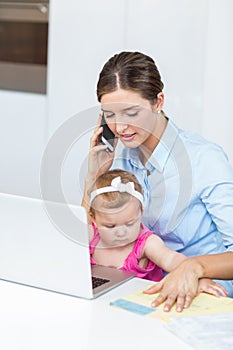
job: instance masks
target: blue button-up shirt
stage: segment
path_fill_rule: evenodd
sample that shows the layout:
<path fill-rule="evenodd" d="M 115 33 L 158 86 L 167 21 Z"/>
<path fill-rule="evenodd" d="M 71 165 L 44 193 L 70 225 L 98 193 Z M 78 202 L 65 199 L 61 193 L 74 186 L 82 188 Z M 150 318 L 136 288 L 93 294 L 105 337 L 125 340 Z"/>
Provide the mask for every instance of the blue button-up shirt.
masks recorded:
<path fill-rule="evenodd" d="M 189 257 L 198 255 L 220 253 L 228 250 L 233 252 L 233 170 L 229 163 L 225 154 L 219 146 L 204 139 L 195 133 L 180 130 L 170 119 L 159 143 L 145 165 L 141 163 L 139 149 L 124 148 L 121 154 L 116 156 L 112 168 L 119 168 L 129 171 L 136 176 L 143 187 L 145 203 L 145 209 L 142 222 L 160 236 L 168 247 L 184 254 Z M 231 281 L 222 282 L 233 297 L 233 285 Z"/>

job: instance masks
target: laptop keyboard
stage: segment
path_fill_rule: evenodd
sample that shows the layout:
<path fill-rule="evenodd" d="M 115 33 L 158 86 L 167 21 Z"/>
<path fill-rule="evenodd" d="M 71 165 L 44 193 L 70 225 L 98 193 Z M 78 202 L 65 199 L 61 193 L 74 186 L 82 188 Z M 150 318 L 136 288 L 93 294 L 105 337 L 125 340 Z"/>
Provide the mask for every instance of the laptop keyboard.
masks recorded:
<path fill-rule="evenodd" d="M 110 280 L 102 278 L 92 276 L 92 283 L 93 289 L 102 285 L 103 284 L 104 284 L 110 281 Z"/>

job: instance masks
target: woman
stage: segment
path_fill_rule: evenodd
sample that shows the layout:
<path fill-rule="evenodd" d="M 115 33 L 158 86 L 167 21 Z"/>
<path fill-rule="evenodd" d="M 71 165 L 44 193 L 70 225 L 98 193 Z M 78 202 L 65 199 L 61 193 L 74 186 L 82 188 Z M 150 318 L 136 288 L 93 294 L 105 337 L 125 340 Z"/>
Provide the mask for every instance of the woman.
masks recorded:
<path fill-rule="evenodd" d="M 101 71 L 97 87 L 97 95 L 107 124 L 116 137 L 116 143 L 119 139 L 124 147 L 121 154 L 114 152 L 106 152 L 107 147 L 99 143 L 100 136 L 103 130 L 100 126 L 101 116 L 90 143 L 89 168 L 85 184 L 84 206 L 88 207 L 89 200 L 88 191 L 97 176 L 111 168 L 121 168 L 134 174 L 142 185 L 145 197 L 145 208 L 142 220 L 146 226 L 160 236 L 169 248 L 184 254 L 188 257 L 199 256 L 192 259 L 192 274 L 187 279 L 187 273 L 190 260 L 185 261 L 148 292 L 161 292 L 153 304 L 158 305 L 165 300 L 165 310 L 169 311 L 176 301 L 176 309 L 181 312 L 184 307 L 188 307 L 197 292 L 198 279 L 204 277 L 221 279 L 225 278 L 224 271 L 227 264 L 228 278 L 232 279 L 233 260 L 233 171 L 224 153 L 220 147 L 207 141 L 195 133 L 182 131 L 163 112 L 164 99 L 163 86 L 159 72 L 152 58 L 137 52 L 123 52 L 110 58 Z M 233 297 L 233 282 L 229 280 L 219 281 L 227 291 L 229 296 Z M 212 253 L 211 267 L 200 269 L 200 263 L 206 264 L 206 258 L 201 256 Z M 219 272 L 218 260 L 227 262 L 220 265 L 225 267 Z"/>

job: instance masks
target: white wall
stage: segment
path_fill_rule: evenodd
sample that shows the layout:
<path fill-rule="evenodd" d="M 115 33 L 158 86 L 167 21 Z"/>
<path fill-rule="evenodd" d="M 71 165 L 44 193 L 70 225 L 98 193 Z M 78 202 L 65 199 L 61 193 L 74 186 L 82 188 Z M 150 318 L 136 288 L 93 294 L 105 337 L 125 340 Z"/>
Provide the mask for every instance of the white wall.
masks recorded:
<path fill-rule="evenodd" d="M 123 49 L 124 37 L 125 10 L 127 1 L 123 0 L 114 1 L 104 0 L 99 0 L 97 3 L 92 0 L 81 1 L 71 0 L 67 3 L 62 0 L 50 0 L 50 22 L 49 55 L 48 84 L 49 108 L 49 134 L 51 135 L 59 125 L 79 111 L 90 107 L 96 104 L 95 90 L 98 72 L 103 63 L 112 53 Z"/>
<path fill-rule="evenodd" d="M 0 181 L 0 192 L 19 194 L 37 197 L 39 194 L 39 172 L 41 159 L 46 142 L 45 135 L 47 127 L 47 97 L 42 95 L 24 93 L 20 93 L 4 91 L 0 91 Z"/>
<path fill-rule="evenodd" d="M 45 143 L 61 125 L 77 113 L 80 121 L 77 126 L 77 133 L 82 132 L 84 127 L 81 111 L 89 109 L 85 116 L 88 128 L 95 123 L 98 107 L 95 92 L 98 74 L 105 61 L 115 53 L 124 50 L 140 50 L 152 56 L 160 69 L 165 86 L 165 111 L 180 127 L 197 131 L 209 139 L 215 141 L 224 147 L 233 163 L 233 142 L 231 136 L 233 103 L 231 98 L 233 83 L 233 70 L 232 66 L 233 56 L 233 24 L 231 17 L 233 10 L 233 0 L 148 0 L 100 0 L 96 2 L 89 0 L 83 2 L 75 0 L 50 0 L 49 50 L 48 73 L 48 95 L 43 97 L 30 94 L 21 94 L 0 91 L 1 119 L 1 145 L 0 156 L 1 164 L 0 185 L 2 191 L 35 196 L 39 195 L 39 177 L 40 161 Z M 83 134 L 78 143 L 68 151 L 65 163 L 63 184 L 69 198 L 73 201 L 77 201 L 77 193 L 73 190 L 79 181 L 77 164 L 81 162 L 84 169 L 88 148 L 90 131 Z"/>
<path fill-rule="evenodd" d="M 221 1 L 215 0 L 210 0 L 208 11 L 207 34 L 207 38 L 205 47 L 204 80 L 203 105 L 202 110 L 203 116 L 200 130 L 205 137 L 214 141 L 222 146 L 228 154 L 233 165 L 233 140 L 232 136 L 233 126 L 233 74 L 233 23 L 232 19 L 233 9 L 233 0 L 227 0 Z"/>

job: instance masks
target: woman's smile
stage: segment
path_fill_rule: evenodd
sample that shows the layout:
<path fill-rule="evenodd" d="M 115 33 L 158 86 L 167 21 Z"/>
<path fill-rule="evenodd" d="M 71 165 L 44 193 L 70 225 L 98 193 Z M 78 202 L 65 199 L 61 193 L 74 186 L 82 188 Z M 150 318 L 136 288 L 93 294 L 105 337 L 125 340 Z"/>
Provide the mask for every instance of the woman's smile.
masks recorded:
<path fill-rule="evenodd" d="M 134 140 L 136 136 L 136 132 L 134 133 L 128 133 L 122 134 L 118 134 L 120 139 L 123 141 L 130 141 Z"/>

